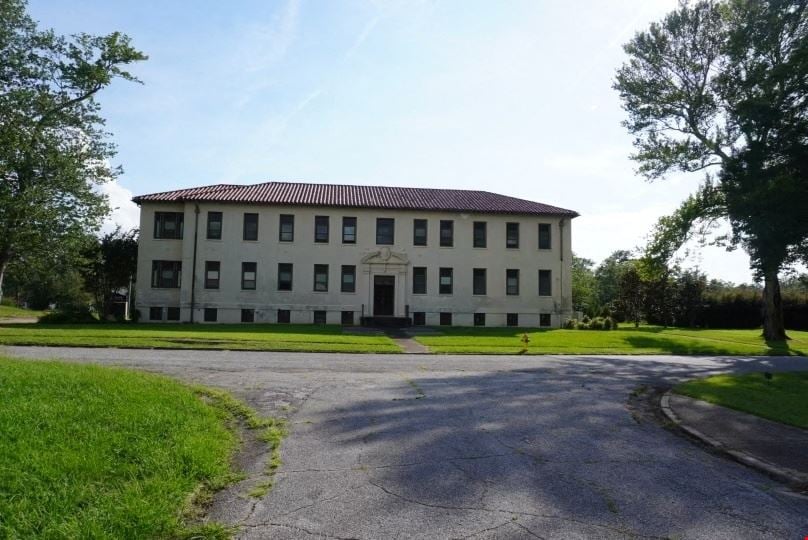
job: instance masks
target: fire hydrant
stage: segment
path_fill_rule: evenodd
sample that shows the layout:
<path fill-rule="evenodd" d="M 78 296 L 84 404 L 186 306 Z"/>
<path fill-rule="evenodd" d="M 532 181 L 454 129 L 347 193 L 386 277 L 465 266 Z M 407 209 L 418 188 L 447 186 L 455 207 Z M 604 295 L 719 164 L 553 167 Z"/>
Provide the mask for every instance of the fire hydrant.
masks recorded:
<path fill-rule="evenodd" d="M 530 343 L 530 339 L 527 333 L 524 333 L 521 339 L 521 341 L 523 344 L 522 352 L 527 352 L 528 348 L 528 344 Z"/>

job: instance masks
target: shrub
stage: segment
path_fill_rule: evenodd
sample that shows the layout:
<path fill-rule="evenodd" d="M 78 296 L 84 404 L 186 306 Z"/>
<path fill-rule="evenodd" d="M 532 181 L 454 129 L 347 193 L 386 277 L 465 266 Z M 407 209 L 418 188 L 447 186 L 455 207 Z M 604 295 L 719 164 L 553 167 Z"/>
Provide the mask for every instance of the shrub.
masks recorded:
<path fill-rule="evenodd" d="M 100 321 L 88 307 L 81 305 L 66 305 L 58 309 L 39 318 L 38 322 L 42 324 L 73 324 L 96 323 Z"/>
<path fill-rule="evenodd" d="M 585 317 L 581 320 L 569 319 L 564 323 L 564 328 L 568 329 L 585 330 L 611 330 L 617 328 L 617 322 L 611 317 L 596 317 L 592 319 Z"/>

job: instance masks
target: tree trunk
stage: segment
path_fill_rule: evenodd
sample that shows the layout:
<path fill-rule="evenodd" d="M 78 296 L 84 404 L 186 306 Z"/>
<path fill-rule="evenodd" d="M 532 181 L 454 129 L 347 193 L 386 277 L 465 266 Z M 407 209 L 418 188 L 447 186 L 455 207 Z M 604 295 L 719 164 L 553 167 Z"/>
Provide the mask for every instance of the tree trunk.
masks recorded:
<path fill-rule="evenodd" d="M 3 286 L 5 274 L 8 266 L 9 262 L 8 258 L 2 257 L 0 254 L 0 302 L 2 302 L 3 296 Z"/>
<path fill-rule="evenodd" d="M 763 310 L 764 319 L 763 324 L 763 336 L 766 341 L 783 341 L 788 339 L 785 331 L 780 284 L 776 269 L 775 271 L 767 271 L 764 275 Z"/>

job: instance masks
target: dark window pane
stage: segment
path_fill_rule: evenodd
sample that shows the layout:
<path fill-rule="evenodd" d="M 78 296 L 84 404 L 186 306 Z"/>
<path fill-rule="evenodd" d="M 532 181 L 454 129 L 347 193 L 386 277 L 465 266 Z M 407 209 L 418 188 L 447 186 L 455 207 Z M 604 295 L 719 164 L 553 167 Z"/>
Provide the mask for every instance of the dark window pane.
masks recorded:
<path fill-rule="evenodd" d="M 552 296 L 551 271 L 549 270 L 539 270 L 539 296 Z"/>
<path fill-rule="evenodd" d="M 487 247 L 487 222 L 474 222 L 473 229 L 473 246 L 476 248 L 483 248 Z"/>
<path fill-rule="evenodd" d="M 440 325 L 445 326 L 451 326 L 452 324 L 452 313 L 440 313 Z"/>
<path fill-rule="evenodd" d="M 343 217 L 342 234 L 342 242 L 346 244 L 355 244 L 357 237 L 357 218 L 353 217 Z"/>
<path fill-rule="evenodd" d="M 394 245 L 394 218 L 377 218 L 376 223 L 376 243 L 380 245 Z"/>
<path fill-rule="evenodd" d="M 315 239 L 314 239 L 316 243 L 329 243 L 329 216 L 315 216 Z"/>
<path fill-rule="evenodd" d="M 413 312 L 413 324 L 416 326 L 424 326 L 426 323 L 425 312 Z"/>
<path fill-rule="evenodd" d="M 426 219 L 415 219 L 413 223 L 413 245 L 418 246 L 427 246 L 427 239 L 428 223 Z"/>
<path fill-rule="evenodd" d="M 506 224 L 506 248 L 519 248 L 519 223 L 510 222 Z"/>
<path fill-rule="evenodd" d="M 351 293 L 355 292 L 356 284 L 356 269 L 354 265 L 342 265 L 341 276 L 341 292 L 347 293 Z"/>
<path fill-rule="evenodd" d="M 254 317 L 255 313 L 254 309 L 241 309 L 241 323 L 254 323 Z"/>
<path fill-rule="evenodd" d="M 292 242 L 294 239 L 294 215 L 280 215 L 279 220 L 279 241 L 284 242 Z"/>
<path fill-rule="evenodd" d="M 205 267 L 204 288 L 209 289 L 219 289 L 220 277 L 220 261 L 205 261 Z"/>
<path fill-rule="evenodd" d="M 474 326 L 485 326 L 486 320 L 485 313 L 475 313 L 474 316 Z"/>
<path fill-rule="evenodd" d="M 328 265 L 316 264 L 314 266 L 314 291 L 323 292 L 328 292 Z"/>
<path fill-rule="evenodd" d="M 152 288 L 180 288 L 181 282 L 181 269 L 182 265 L 181 261 L 153 261 L 152 268 Z"/>
<path fill-rule="evenodd" d="M 277 322 L 280 323 L 290 323 L 290 310 L 284 309 L 279 309 L 277 313 Z"/>
<path fill-rule="evenodd" d="M 166 307 L 166 320 L 171 321 L 180 321 L 180 307 Z"/>
<path fill-rule="evenodd" d="M 413 267 L 413 294 L 427 294 L 427 278 L 426 267 Z"/>
<path fill-rule="evenodd" d="M 217 308 L 204 308 L 204 322 L 217 322 L 218 312 Z"/>
<path fill-rule="evenodd" d="M 507 326 L 518 326 L 518 314 L 516 313 L 508 313 L 506 317 L 507 319 Z"/>
<path fill-rule="evenodd" d="M 242 267 L 241 288 L 245 290 L 256 290 L 257 272 L 257 262 L 242 262 Z"/>
<path fill-rule="evenodd" d="M 519 295 L 519 269 L 506 269 L 506 295 Z"/>
<path fill-rule="evenodd" d="M 487 273 L 486 269 L 476 268 L 473 271 L 473 295 L 487 295 Z"/>
<path fill-rule="evenodd" d="M 207 239 L 222 239 L 222 219 L 223 215 L 222 212 L 218 212 L 210 211 L 207 217 Z"/>
<path fill-rule="evenodd" d="M 149 320 L 156 321 L 163 321 L 163 307 L 149 307 Z"/>
<path fill-rule="evenodd" d="M 161 239 L 183 239 L 184 214 L 180 212 L 155 212 L 154 231 L 154 238 Z"/>
<path fill-rule="evenodd" d="M 341 316 L 341 324 L 344 325 L 353 325 L 354 323 L 354 312 L 352 311 L 342 311 Z"/>
<path fill-rule="evenodd" d="M 285 291 L 291 291 L 293 282 L 293 265 L 290 263 L 278 263 L 278 290 Z"/>
<path fill-rule="evenodd" d="M 539 249 L 551 249 L 551 228 L 550 224 L 540 223 L 538 226 L 538 233 Z"/>
<path fill-rule="evenodd" d="M 326 311 L 314 311 L 313 314 L 313 320 L 314 324 L 326 324 L 327 320 L 327 318 Z"/>
<path fill-rule="evenodd" d="M 453 294 L 453 268 L 440 268 L 439 273 L 439 294 Z"/>
<path fill-rule="evenodd" d="M 540 314 L 539 322 L 539 326 L 542 327 L 547 327 L 551 326 L 551 314 L 546 313 L 544 314 Z"/>
<path fill-rule="evenodd" d="M 451 220 L 440 220 L 440 247 L 453 247 L 453 226 L 454 222 Z"/>
<path fill-rule="evenodd" d="M 244 213 L 243 236 L 244 241 L 258 241 L 258 213 Z"/>

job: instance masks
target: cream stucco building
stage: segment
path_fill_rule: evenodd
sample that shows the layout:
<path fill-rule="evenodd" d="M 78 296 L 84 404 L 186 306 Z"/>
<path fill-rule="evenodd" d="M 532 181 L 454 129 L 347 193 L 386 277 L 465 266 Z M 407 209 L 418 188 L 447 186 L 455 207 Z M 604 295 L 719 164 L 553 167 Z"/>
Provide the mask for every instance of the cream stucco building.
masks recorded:
<path fill-rule="evenodd" d="M 255 185 L 217 185 L 139 196 L 134 199 L 141 209 L 136 305 L 143 321 L 310 323 L 450 325 L 557 327 L 571 315 L 571 220 L 578 214 L 570 210 L 481 191 L 356 186 L 272 182 Z"/>

